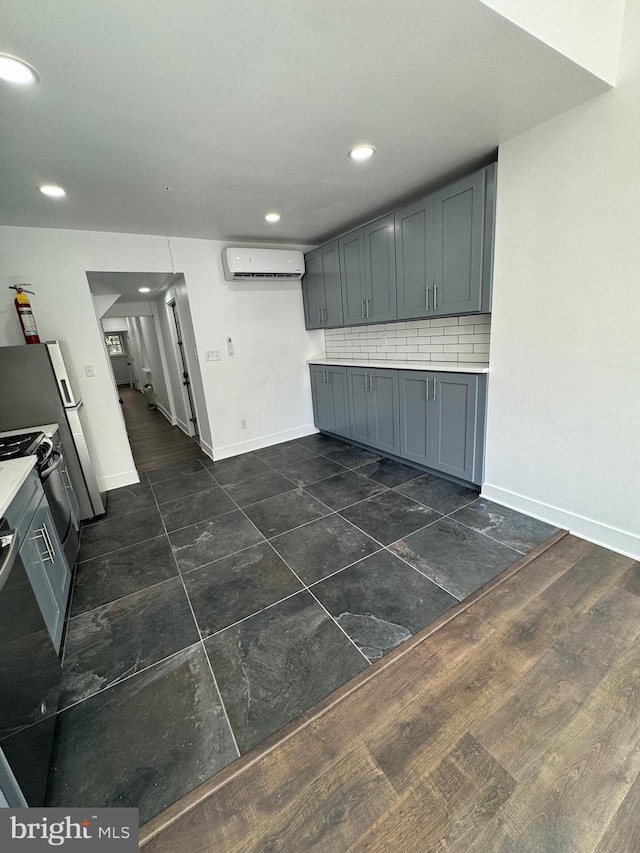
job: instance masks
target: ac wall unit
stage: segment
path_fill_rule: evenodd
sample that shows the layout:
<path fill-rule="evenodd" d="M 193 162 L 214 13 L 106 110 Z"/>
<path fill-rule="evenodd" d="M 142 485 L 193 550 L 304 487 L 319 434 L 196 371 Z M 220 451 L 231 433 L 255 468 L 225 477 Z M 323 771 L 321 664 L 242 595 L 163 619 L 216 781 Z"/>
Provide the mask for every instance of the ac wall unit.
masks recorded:
<path fill-rule="evenodd" d="M 222 251 L 225 279 L 229 281 L 253 281 L 257 280 L 272 281 L 289 281 L 300 280 L 305 273 L 304 258 L 302 251 L 291 250 L 229 247 Z"/>

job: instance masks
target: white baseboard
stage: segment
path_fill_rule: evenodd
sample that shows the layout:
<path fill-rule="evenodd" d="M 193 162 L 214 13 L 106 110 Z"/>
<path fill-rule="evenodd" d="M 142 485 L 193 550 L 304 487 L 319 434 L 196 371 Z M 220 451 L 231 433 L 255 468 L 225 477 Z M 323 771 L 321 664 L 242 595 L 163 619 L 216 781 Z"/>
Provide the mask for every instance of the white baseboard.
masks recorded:
<path fill-rule="evenodd" d="M 137 471 L 134 468 L 133 470 L 119 473 L 120 474 L 110 475 L 104 477 L 100 488 L 109 491 L 122 487 L 122 486 L 133 485 L 140 482 L 140 479 Z"/>
<path fill-rule="evenodd" d="M 304 426 L 234 444 L 215 448 L 215 452 L 211 450 L 212 459 L 220 460 L 267 447 L 295 439 L 300 438 L 317 433 L 318 429 L 312 424 Z M 203 447 L 207 453 L 209 448 Z"/>
<path fill-rule="evenodd" d="M 176 420 L 166 408 L 159 403 L 156 403 L 156 407 L 160 412 L 172 425 L 176 425 Z"/>
<path fill-rule="evenodd" d="M 212 460 L 214 457 L 213 447 L 210 445 L 200 437 L 199 442 L 201 448 Z"/>
<path fill-rule="evenodd" d="M 526 514 L 563 529 L 588 541 L 640 561 L 640 536 L 574 513 L 489 484 L 484 484 L 480 495 L 496 503 Z"/>
<path fill-rule="evenodd" d="M 189 431 L 188 425 L 180 419 L 176 418 L 175 421 L 175 425 L 177 425 L 183 432 L 189 436 L 190 436 Z"/>

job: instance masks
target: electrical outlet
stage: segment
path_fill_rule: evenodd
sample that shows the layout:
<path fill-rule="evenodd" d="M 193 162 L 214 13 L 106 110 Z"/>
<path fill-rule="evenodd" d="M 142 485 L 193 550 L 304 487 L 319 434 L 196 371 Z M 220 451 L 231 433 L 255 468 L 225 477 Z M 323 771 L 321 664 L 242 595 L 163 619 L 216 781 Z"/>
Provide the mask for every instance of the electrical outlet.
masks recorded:
<path fill-rule="evenodd" d="M 247 429 L 247 420 L 245 419 L 241 419 L 240 422 L 240 428 L 243 429 Z"/>
<path fill-rule="evenodd" d="M 93 365 L 84 365 L 84 369 L 86 377 L 95 377 L 95 370 Z"/>
<path fill-rule="evenodd" d="M 209 350 L 205 352 L 205 359 L 207 362 L 220 361 L 221 359 L 221 355 L 219 350 Z"/>

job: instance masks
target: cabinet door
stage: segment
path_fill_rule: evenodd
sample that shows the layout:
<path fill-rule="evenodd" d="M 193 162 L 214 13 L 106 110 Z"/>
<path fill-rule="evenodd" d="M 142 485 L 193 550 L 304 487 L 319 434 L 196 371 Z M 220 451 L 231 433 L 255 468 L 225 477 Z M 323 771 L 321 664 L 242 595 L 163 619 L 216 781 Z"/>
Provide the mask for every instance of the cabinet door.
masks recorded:
<path fill-rule="evenodd" d="M 434 268 L 433 249 L 434 244 L 433 223 L 433 196 L 397 211 L 395 215 L 396 262 L 397 284 L 397 319 L 404 319 L 424 317 L 432 314 L 433 304 L 433 272 Z"/>
<path fill-rule="evenodd" d="M 322 314 L 323 320 L 323 326 L 339 326 L 343 324 L 343 312 L 342 289 L 340 271 L 338 241 L 334 241 L 318 249 L 322 260 L 322 272 L 324 288 L 324 302 Z"/>
<path fill-rule="evenodd" d="M 473 481 L 475 459 L 478 388 L 478 377 L 474 375 L 435 372 L 434 376 L 433 401 L 433 446 L 430 466 L 465 480 Z"/>
<path fill-rule="evenodd" d="M 348 325 L 354 325 L 366 323 L 366 299 L 367 293 L 365 284 L 364 233 L 362 228 L 339 239 L 340 266 L 343 292 L 344 322 Z"/>
<path fill-rule="evenodd" d="M 432 373 L 421 371 L 410 371 L 400 370 L 399 375 L 400 424 L 400 456 L 426 466 L 431 464 L 433 440 L 432 432 L 433 386 L 434 379 Z"/>
<path fill-rule="evenodd" d="M 438 315 L 480 311 L 482 306 L 482 287 L 485 187 L 485 170 L 472 175 L 435 194 L 434 198 L 434 313 Z"/>
<path fill-rule="evenodd" d="M 321 309 L 324 305 L 324 284 L 322 270 L 322 258 L 320 252 L 317 250 L 305 255 L 305 274 L 302 280 L 302 286 L 306 329 L 313 329 L 323 327 Z"/>
<path fill-rule="evenodd" d="M 329 430 L 339 435 L 350 436 L 350 421 L 347 384 L 346 367 L 336 366 L 328 366 L 326 369 L 327 373 L 328 385 L 327 395 L 331 411 L 331 421 L 332 425 Z"/>
<path fill-rule="evenodd" d="M 376 448 L 397 455 L 400 451 L 398 396 L 398 371 L 382 369 L 369 371 L 368 413 L 369 429 L 369 443 Z"/>
<path fill-rule="evenodd" d="M 46 500 L 43 500 L 36 511 L 24 539 L 20 553 L 47 627 L 55 647 L 59 650 L 65 613 L 70 588 L 71 574 L 62 550 Z"/>
<path fill-rule="evenodd" d="M 371 443 L 369 416 L 369 383 L 370 379 L 369 370 L 362 368 L 347 368 L 348 393 L 351 428 L 351 435 L 354 440 L 367 444 Z"/>
<path fill-rule="evenodd" d="M 366 314 L 369 321 L 376 322 L 396 319 L 396 272 L 394 214 L 391 214 L 363 227 L 365 256 L 366 300 Z"/>
<path fill-rule="evenodd" d="M 326 374 L 324 368 L 314 365 L 310 365 L 310 373 L 314 422 L 319 429 L 329 430 L 331 421 L 329 411 L 327 393 Z"/>
<path fill-rule="evenodd" d="M 305 273 L 302 282 L 306 327 L 309 329 L 343 325 L 342 291 L 337 240 L 308 253 L 305 257 Z"/>

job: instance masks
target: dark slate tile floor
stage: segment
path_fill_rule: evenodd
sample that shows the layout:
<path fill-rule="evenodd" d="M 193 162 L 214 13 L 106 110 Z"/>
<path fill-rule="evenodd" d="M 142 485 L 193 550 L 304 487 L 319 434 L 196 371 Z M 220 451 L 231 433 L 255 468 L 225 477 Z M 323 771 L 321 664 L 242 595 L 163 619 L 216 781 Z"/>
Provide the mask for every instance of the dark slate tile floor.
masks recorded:
<path fill-rule="evenodd" d="M 555 532 L 555 528 L 479 498 L 476 492 L 325 435 L 317 434 L 226 460 L 194 460 L 143 474 L 140 484 L 110 492 L 107 518 L 84 526 L 65 641 L 63 697 L 57 717 L 57 737 L 49 789 L 49 806 L 138 806 L 143 823 L 424 627 Z"/>

